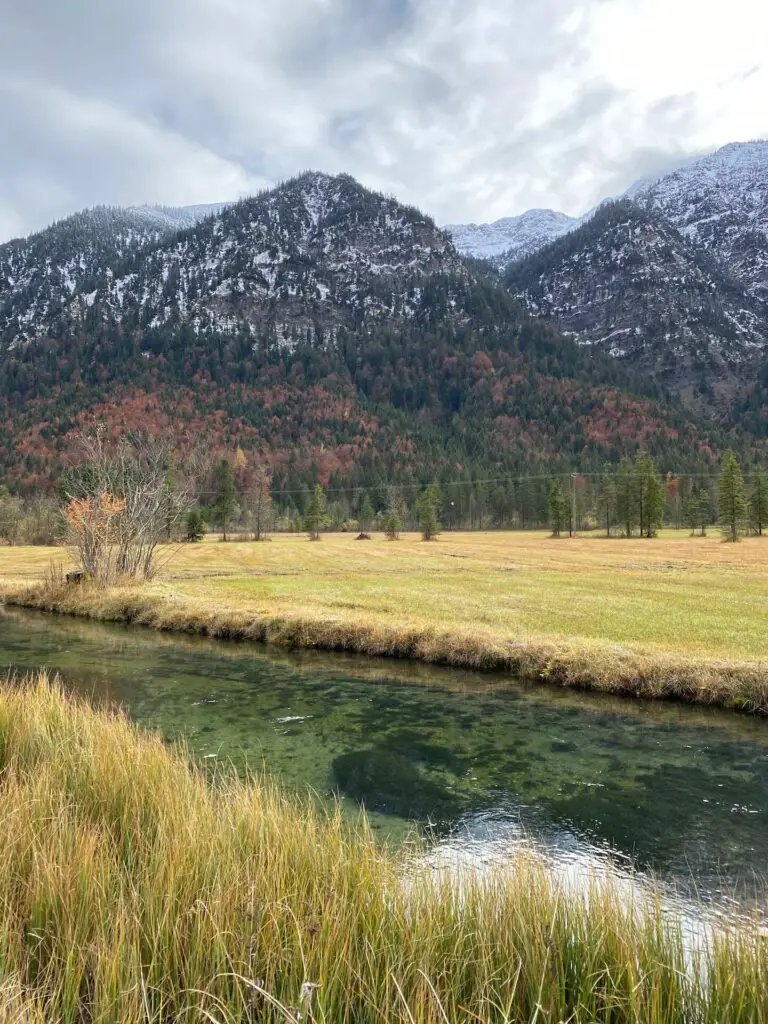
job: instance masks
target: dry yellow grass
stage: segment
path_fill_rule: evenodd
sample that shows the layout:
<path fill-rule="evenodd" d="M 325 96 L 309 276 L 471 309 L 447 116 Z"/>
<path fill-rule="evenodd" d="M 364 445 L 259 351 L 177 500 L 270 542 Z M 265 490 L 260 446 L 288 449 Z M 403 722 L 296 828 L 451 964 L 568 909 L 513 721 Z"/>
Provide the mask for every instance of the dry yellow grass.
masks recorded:
<path fill-rule="evenodd" d="M 278 536 L 269 542 L 221 544 L 214 540 L 161 552 L 164 569 L 156 581 L 140 590 L 122 587 L 106 594 L 75 588 L 27 595 L 30 603 L 100 618 L 142 621 L 159 628 L 196 630 L 207 634 L 410 657 L 452 664 L 508 669 L 559 683 L 768 710 L 768 540 L 748 539 L 737 545 L 724 544 L 717 535 L 700 539 L 669 530 L 656 540 L 605 540 L 596 536 L 554 540 L 542 533 L 444 533 L 436 543 L 425 543 L 411 534 L 393 544 L 380 535 L 365 543 L 346 535 L 327 535 L 317 544 L 298 536 Z M 0 551 L 0 586 L 12 599 L 42 577 L 51 561 L 62 558 L 60 550 L 19 548 Z"/>
<path fill-rule="evenodd" d="M 726 921 L 690 944 L 682 920 L 652 891 L 630 903 L 610 877 L 577 890 L 532 858 L 520 857 L 492 872 L 436 872 L 418 858 L 419 846 L 382 851 L 365 825 L 290 799 L 269 783 L 220 777 L 214 789 L 186 758 L 116 715 L 70 700 L 43 678 L 25 685 L 0 685 L 0 907 L 0 1021 L 9 1024 L 166 1024 L 183 1022 L 304 1024 L 527 1024 L 551 1022 L 622 1024 L 755 1024 L 768 1019 L 768 959 L 756 922 Z"/>

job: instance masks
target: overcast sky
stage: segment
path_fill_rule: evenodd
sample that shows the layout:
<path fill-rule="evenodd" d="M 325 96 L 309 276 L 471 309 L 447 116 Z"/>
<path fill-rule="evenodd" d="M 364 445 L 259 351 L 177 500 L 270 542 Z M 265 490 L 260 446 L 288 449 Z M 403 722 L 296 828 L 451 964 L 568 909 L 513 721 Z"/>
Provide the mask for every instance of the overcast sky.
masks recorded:
<path fill-rule="evenodd" d="M 578 214 L 642 176 L 732 141 L 768 136 L 768 0 L 165 0 L 0 0 L 0 239 L 28 232 L 74 210 L 99 203 L 196 203 L 234 199 L 308 168 L 347 173 L 432 213 L 439 222 L 490 220 L 540 205 Z"/>

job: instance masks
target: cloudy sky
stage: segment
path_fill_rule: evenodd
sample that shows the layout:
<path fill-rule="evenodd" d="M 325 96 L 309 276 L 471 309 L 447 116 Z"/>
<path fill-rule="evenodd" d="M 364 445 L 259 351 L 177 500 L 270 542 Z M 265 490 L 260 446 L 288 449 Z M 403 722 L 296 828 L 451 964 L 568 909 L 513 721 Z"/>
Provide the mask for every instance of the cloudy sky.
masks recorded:
<path fill-rule="evenodd" d="M 579 214 L 603 197 L 623 191 L 635 178 L 673 166 L 688 156 L 733 141 L 768 136 L 768 3 L 764 0 L 430 0 L 0 0 L 0 239 L 41 227 L 57 217 L 94 203 L 198 203 L 236 198 L 307 168 L 344 172 L 433 213 L 440 222 L 490 220 L 541 205 Z"/>

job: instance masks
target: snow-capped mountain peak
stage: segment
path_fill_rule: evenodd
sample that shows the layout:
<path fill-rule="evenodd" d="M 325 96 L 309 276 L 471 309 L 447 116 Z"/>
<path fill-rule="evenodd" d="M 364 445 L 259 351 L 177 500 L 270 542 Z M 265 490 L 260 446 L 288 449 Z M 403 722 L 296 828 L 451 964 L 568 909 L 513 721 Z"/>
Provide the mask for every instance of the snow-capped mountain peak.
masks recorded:
<path fill-rule="evenodd" d="M 768 141 L 729 144 L 713 153 L 687 163 L 678 169 L 654 180 L 637 182 L 628 190 L 627 197 L 658 210 L 688 239 L 708 250 L 733 277 L 741 281 L 751 294 L 764 300 L 768 300 Z"/>
<path fill-rule="evenodd" d="M 87 211 L 26 240 L 0 246 L 0 341 L 13 347 L 62 329 L 77 333 L 86 321 L 114 325 L 139 321 L 155 328 L 252 332 L 289 345 L 309 332 L 333 334 L 339 327 L 392 318 L 411 318 L 421 309 L 422 281 L 437 275 L 464 280 L 468 273 L 456 249 L 428 216 L 391 198 L 369 191 L 349 176 L 307 172 L 259 195 L 222 207 L 167 208 L 139 207 L 121 211 Z"/>
<path fill-rule="evenodd" d="M 546 209 L 531 209 L 518 216 L 502 218 L 492 223 L 448 224 L 443 228 L 451 235 L 458 250 L 466 255 L 489 260 L 501 267 L 526 256 L 578 226 L 579 220 L 557 211 Z"/>

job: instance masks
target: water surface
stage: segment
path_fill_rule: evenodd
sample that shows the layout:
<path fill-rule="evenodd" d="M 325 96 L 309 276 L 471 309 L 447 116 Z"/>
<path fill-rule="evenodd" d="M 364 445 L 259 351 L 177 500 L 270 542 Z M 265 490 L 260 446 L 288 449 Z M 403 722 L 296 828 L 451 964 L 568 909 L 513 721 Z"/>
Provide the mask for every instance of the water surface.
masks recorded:
<path fill-rule="evenodd" d="M 768 722 L 721 711 L 532 687 L 499 676 L 314 652 L 294 653 L 10 610 L 0 611 L 0 667 L 24 671 L 46 666 L 77 692 L 119 701 L 137 722 L 159 728 L 169 740 L 185 738 L 196 756 L 209 763 L 220 760 L 270 771 L 295 790 L 331 800 L 340 795 L 350 810 L 364 803 L 377 830 L 398 840 L 416 820 L 438 841 L 475 852 L 512 850 L 525 836 L 563 864 L 625 864 L 720 902 L 725 896 L 746 900 L 761 892 L 768 848 Z"/>

